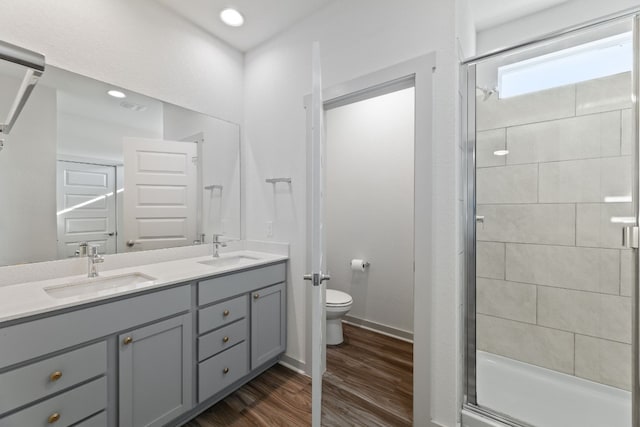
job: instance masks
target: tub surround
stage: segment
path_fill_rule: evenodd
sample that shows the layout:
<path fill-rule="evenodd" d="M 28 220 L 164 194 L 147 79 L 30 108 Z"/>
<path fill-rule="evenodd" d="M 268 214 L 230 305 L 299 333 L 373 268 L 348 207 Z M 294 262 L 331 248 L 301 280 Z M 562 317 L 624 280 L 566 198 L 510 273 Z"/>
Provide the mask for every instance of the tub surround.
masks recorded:
<path fill-rule="evenodd" d="M 631 137 L 626 130 L 631 116 L 631 75 L 624 73 L 578 84 L 506 99 L 478 99 L 477 176 L 477 213 L 486 219 L 477 228 L 477 343 L 480 350 L 626 390 L 631 387 L 631 251 L 621 247 L 621 225 L 611 219 L 631 215 Z M 494 151 L 507 149 L 508 156 L 495 156 Z"/>
<path fill-rule="evenodd" d="M 0 286 L 0 323 L 89 303 L 161 288 L 179 283 L 274 263 L 288 259 L 288 246 L 284 244 L 240 241 L 231 243 L 221 257 L 244 256 L 255 258 L 236 265 L 207 266 L 198 262 L 212 260 L 210 245 L 204 245 L 117 255 L 105 256 L 105 263 L 99 266 L 100 275 L 96 280 L 135 273 L 139 273 L 155 279 L 124 290 L 116 288 L 86 295 L 63 298 L 55 298 L 46 293 L 45 288 L 81 282 L 88 280 L 86 272 L 87 266 L 87 258 L 38 263 L 21 266 L 0 267 L 0 276 L 4 276 L 4 271 L 8 270 L 15 275 L 15 270 L 23 270 L 25 274 L 21 283 Z M 42 280 L 48 273 L 50 278 Z"/>

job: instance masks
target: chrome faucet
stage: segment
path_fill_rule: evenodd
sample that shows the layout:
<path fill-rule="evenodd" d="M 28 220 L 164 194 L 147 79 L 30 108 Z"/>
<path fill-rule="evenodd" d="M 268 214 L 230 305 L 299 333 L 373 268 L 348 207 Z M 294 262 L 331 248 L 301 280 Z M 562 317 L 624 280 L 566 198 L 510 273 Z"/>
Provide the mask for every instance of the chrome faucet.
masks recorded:
<path fill-rule="evenodd" d="M 89 245 L 87 254 L 88 262 L 88 277 L 91 278 L 99 276 L 96 263 L 97 264 L 104 262 L 104 257 L 99 255 L 98 250 L 98 246 L 93 245 Z"/>
<path fill-rule="evenodd" d="M 223 236 L 222 234 L 213 234 L 213 242 L 212 240 L 213 246 L 213 257 L 216 258 L 220 257 L 219 253 L 219 248 L 221 247 L 225 247 L 228 245 L 224 242 L 220 241 L 220 237 L 224 237 Z"/>

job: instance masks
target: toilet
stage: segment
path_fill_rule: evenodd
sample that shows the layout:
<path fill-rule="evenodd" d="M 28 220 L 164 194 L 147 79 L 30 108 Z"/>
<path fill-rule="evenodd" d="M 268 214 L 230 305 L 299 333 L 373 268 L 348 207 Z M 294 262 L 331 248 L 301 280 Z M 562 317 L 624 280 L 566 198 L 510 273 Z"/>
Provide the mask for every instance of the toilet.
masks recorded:
<path fill-rule="evenodd" d="M 342 319 L 352 307 L 353 301 L 352 297 L 346 293 L 341 291 L 330 289 L 326 289 L 326 329 L 327 345 L 337 345 L 343 343 L 343 338 Z"/>

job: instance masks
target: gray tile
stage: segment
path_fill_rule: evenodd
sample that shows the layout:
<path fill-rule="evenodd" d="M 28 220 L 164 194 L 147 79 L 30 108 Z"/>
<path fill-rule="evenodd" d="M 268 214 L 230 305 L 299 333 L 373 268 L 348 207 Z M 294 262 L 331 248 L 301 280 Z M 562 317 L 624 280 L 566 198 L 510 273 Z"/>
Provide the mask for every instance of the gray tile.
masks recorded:
<path fill-rule="evenodd" d="M 504 99 L 500 99 L 494 95 L 484 102 L 479 97 L 476 105 L 477 123 L 477 130 L 484 130 L 492 129 L 569 117 L 575 115 L 575 87 L 571 85 Z"/>
<path fill-rule="evenodd" d="M 495 166 L 504 166 L 506 157 L 493 155 L 495 151 L 506 149 L 506 129 L 496 129 L 493 130 L 477 132 L 476 139 L 476 165 L 478 168 Z"/>
<path fill-rule="evenodd" d="M 581 160 L 546 163 L 540 164 L 539 175 L 539 203 L 594 203 L 603 202 L 606 197 L 631 196 L 631 157 L 614 157 L 610 158 Z"/>
<path fill-rule="evenodd" d="M 600 114 L 544 122 L 508 128 L 507 133 L 507 147 L 509 151 L 507 158 L 507 164 L 518 164 L 594 158 L 620 155 L 620 112 L 609 112 Z"/>
<path fill-rule="evenodd" d="M 483 242 L 480 241 L 476 243 L 476 274 L 478 277 L 498 279 L 504 279 L 505 271 L 505 243 Z"/>
<path fill-rule="evenodd" d="M 633 258 L 635 253 L 631 250 L 621 250 L 620 257 L 621 257 L 620 270 L 621 283 L 620 288 L 620 294 L 623 296 L 632 296 L 632 290 L 634 282 L 633 280 L 634 274 L 633 270 L 634 266 Z"/>
<path fill-rule="evenodd" d="M 607 293 L 617 295 L 619 291 L 619 251 L 610 249 L 600 249 L 565 246 L 506 244 L 506 280 L 587 291 Z"/>
<path fill-rule="evenodd" d="M 507 357 L 573 375 L 574 341 L 574 336 L 570 333 L 523 323 L 478 314 L 477 319 L 477 343 L 478 349 Z"/>
<path fill-rule="evenodd" d="M 630 72 L 627 72 L 603 78 L 593 80 L 577 84 L 576 89 L 576 114 L 578 115 L 631 108 L 632 81 Z"/>
<path fill-rule="evenodd" d="M 476 170 L 476 198 L 478 204 L 498 204 L 521 203 L 536 203 L 538 195 L 538 166 L 535 164 L 513 166 L 484 168 Z"/>
<path fill-rule="evenodd" d="M 627 390 L 631 390 L 632 370 L 632 352 L 631 345 L 614 342 L 580 335 L 576 335 L 575 340 L 575 375 L 587 379 L 600 383 Z"/>
<path fill-rule="evenodd" d="M 579 246 L 613 248 L 621 249 L 622 239 L 622 228 L 626 225 L 615 221 L 615 218 L 630 217 L 633 215 L 633 209 L 631 203 L 599 203 L 595 204 L 577 204 L 576 244 Z"/>
<path fill-rule="evenodd" d="M 538 316 L 537 321 L 539 325 L 571 332 L 627 343 L 631 343 L 631 300 L 627 297 L 601 294 L 547 287 L 538 287 Z"/>
<path fill-rule="evenodd" d="M 476 312 L 502 318 L 535 324 L 536 320 L 536 286 L 512 282 L 489 279 L 477 278 L 476 283 Z"/>
<path fill-rule="evenodd" d="M 533 204 L 531 205 L 478 205 L 477 214 L 485 217 L 483 224 L 478 224 L 477 231 L 477 239 L 481 241 L 550 244 L 563 245 L 575 245 L 575 206 L 571 204 Z"/>

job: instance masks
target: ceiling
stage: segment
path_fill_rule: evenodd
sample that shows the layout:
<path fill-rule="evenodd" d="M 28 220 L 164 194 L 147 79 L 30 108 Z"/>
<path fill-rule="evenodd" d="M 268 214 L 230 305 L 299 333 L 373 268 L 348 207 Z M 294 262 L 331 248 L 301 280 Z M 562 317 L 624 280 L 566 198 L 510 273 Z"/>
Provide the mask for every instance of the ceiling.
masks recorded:
<path fill-rule="evenodd" d="M 551 8 L 570 1 L 571 0 L 511 0 L 507 1 L 501 0 L 470 0 L 477 31 L 481 31 L 543 10 Z"/>
<path fill-rule="evenodd" d="M 321 8 L 333 0 L 155 0 L 197 26 L 225 41 L 240 51 L 246 52 L 293 25 L 297 22 Z M 219 12 L 228 7 L 233 7 L 240 11 L 245 17 L 245 25 L 237 28 L 230 27 L 222 23 L 219 18 Z"/>
<path fill-rule="evenodd" d="M 257 46 L 315 12 L 334 0 L 154 0 L 188 21 L 229 44 L 240 51 L 245 52 Z M 470 0 L 477 32 L 548 9 L 572 0 Z M 228 7 L 234 7 L 245 16 L 245 25 L 237 28 L 227 26 L 220 21 L 218 12 Z"/>

